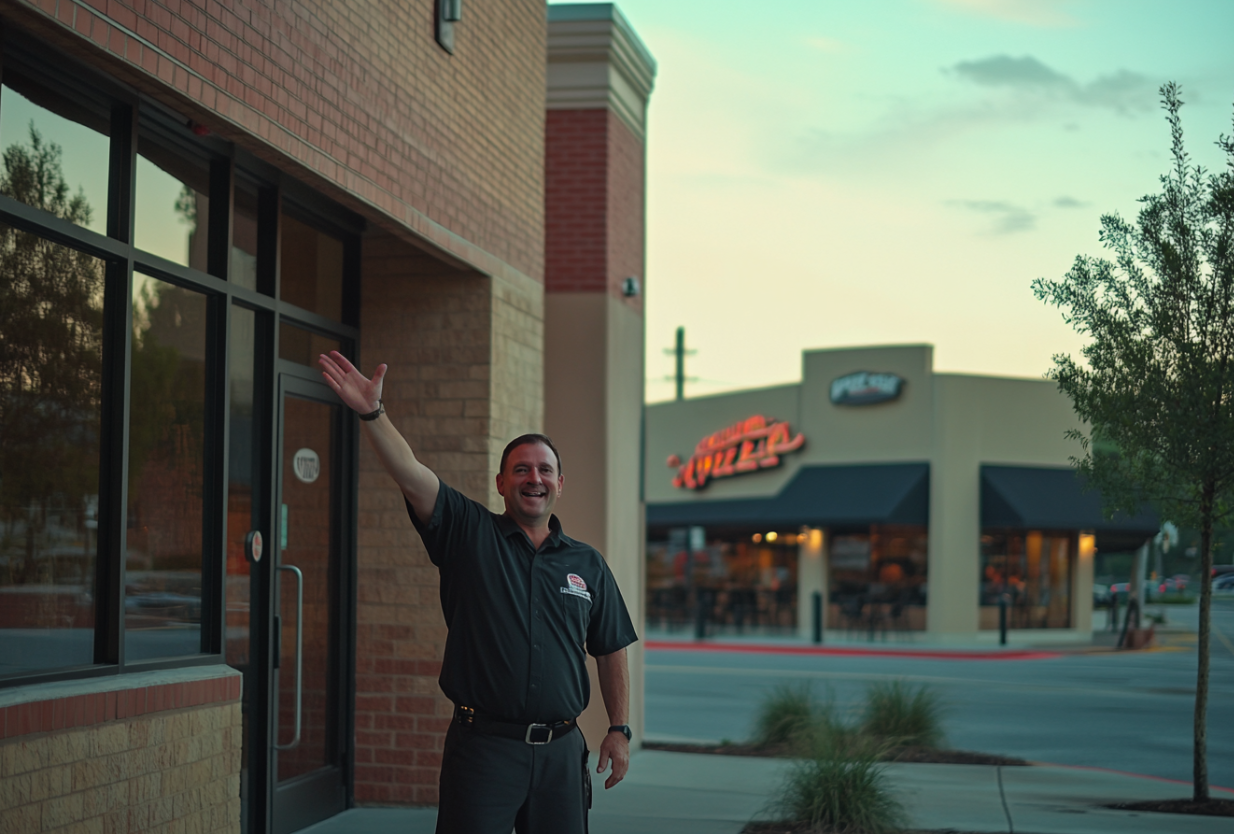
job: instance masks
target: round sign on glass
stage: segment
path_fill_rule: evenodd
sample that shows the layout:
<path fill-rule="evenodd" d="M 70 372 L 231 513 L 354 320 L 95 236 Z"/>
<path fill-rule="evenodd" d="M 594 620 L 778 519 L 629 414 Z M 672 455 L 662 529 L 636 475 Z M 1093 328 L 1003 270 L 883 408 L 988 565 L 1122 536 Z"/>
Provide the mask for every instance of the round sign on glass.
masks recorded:
<path fill-rule="evenodd" d="M 301 448 L 295 452 L 292 463 L 293 471 L 297 479 L 307 484 L 315 482 L 319 476 L 321 468 L 320 459 L 316 452 L 308 448 Z"/>
<path fill-rule="evenodd" d="M 257 530 L 251 530 L 247 535 L 245 541 L 245 549 L 246 555 L 250 562 L 257 563 L 261 561 L 264 546 L 261 532 Z"/>

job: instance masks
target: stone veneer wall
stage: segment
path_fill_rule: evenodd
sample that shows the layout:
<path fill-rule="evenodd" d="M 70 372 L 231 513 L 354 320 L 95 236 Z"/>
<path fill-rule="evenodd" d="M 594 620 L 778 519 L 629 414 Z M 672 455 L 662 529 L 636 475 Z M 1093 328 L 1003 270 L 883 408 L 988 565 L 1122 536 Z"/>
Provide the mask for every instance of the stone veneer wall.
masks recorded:
<path fill-rule="evenodd" d="M 55 832 L 65 834 L 126 834 L 130 832 L 207 833 L 240 831 L 241 712 L 239 672 L 216 666 L 128 675 L 0 691 L 0 833 Z"/>

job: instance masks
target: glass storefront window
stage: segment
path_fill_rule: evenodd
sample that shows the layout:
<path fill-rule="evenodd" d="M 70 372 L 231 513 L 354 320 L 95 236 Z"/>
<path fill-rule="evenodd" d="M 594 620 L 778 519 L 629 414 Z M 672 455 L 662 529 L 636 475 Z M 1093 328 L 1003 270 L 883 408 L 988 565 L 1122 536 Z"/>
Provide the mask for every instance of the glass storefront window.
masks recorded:
<path fill-rule="evenodd" d="M 97 524 L 101 414 L 104 262 L 74 250 L 0 224 L 0 676 L 93 662 L 94 588 L 98 547 Z M 14 156 L 5 153 L 5 182 L 13 175 Z"/>
<path fill-rule="evenodd" d="M 106 234 L 109 155 L 108 122 L 84 108 L 18 75 L 6 72 L 0 95 L 0 138 L 5 170 L 0 192 L 21 202 L 102 234 Z"/>
<path fill-rule="evenodd" d="M 279 358 L 316 368 L 318 367 L 318 357 L 333 350 L 340 350 L 340 340 L 320 335 L 284 322 L 279 327 Z"/>
<path fill-rule="evenodd" d="M 178 264 L 205 272 L 207 268 L 209 204 L 209 172 L 205 166 L 198 165 L 144 136 L 138 144 L 139 153 L 136 165 L 136 184 L 134 240 L 137 248 Z"/>
<path fill-rule="evenodd" d="M 923 630 L 925 626 L 925 608 L 927 600 L 928 537 L 925 527 L 890 525 L 874 525 L 859 531 L 839 531 L 828 537 L 829 599 L 827 627 L 851 630 Z"/>
<path fill-rule="evenodd" d="M 342 296 L 344 265 L 344 246 L 341 240 L 311 227 L 284 213 L 280 221 L 280 297 L 285 301 L 333 320 L 342 320 Z"/>
<path fill-rule="evenodd" d="M 1009 628 L 1071 628 L 1071 586 L 1076 551 L 1076 534 L 1035 531 L 987 531 L 983 532 L 981 542 L 980 629 L 997 629 L 997 608 L 1000 596 L 1006 594 L 1009 599 Z"/>
<path fill-rule="evenodd" d="M 128 544 L 125 613 L 126 657 L 130 660 L 193 654 L 200 651 L 203 526 L 207 308 L 205 295 L 135 273 L 133 295 L 133 333 L 129 446 Z"/>
<path fill-rule="evenodd" d="M 232 245 L 229 268 L 229 280 L 239 286 L 255 291 L 257 287 L 258 199 L 255 193 L 243 187 L 236 187 L 233 205 L 232 228 Z"/>

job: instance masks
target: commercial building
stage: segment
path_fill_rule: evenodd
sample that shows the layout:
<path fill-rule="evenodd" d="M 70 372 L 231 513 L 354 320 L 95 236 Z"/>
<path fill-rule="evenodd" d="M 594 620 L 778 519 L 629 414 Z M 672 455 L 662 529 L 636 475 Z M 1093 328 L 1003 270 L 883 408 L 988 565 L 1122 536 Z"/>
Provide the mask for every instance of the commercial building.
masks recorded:
<path fill-rule="evenodd" d="M 825 630 L 861 633 L 925 631 L 932 642 L 966 642 L 995 636 L 1000 596 L 1007 598 L 1010 630 L 1035 630 L 1037 638 L 1086 639 L 1092 630 L 1094 552 L 1134 550 L 1158 529 L 1150 516 L 1104 518 L 1099 493 L 1083 489 L 1068 461 L 1079 449 L 1065 434 L 1081 427 L 1069 402 L 1050 381 L 936 373 L 928 344 L 811 351 L 804 353 L 801 383 L 655 404 L 647 408 L 646 474 L 649 626 L 684 627 L 700 616 L 711 631 L 755 628 L 812 633 L 813 594 L 820 593 Z"/>
<path fill-rule="evenodd" d="M 494 478 L 503 444 L 522 431 L 557 430 L 570 489 L 560 511 L 566 530 L 603 548 L 639 622 L 643 566 L 638 475 L 613 451 L 637 436 L 642 375 L 643 141 L 655 63 L 613 5 L 555 7 L 519 0 L 374 0 L 356 5 L 317 0 L 269 3 L 6 0 L 0 4 L 0 759 L 0 831 L 164 831 L 291 832 L 353 804 L 432 804 L 450 707 L 436 685 L 445 637 L 434 571 L 408 521 L 401 498 L 359 437 L 355 418 L 320 381 L 317 354 L 338 348 L 366 369 L 388 362 L 385 407 L 425 462 L 455 487 L 498 509 Z M 575 429 L 570 389 L 580 377 L 595 381 L 587 404 L 599 417 Z M 635 654 L 633 726 L 641 734 L 641 655 Z"/>

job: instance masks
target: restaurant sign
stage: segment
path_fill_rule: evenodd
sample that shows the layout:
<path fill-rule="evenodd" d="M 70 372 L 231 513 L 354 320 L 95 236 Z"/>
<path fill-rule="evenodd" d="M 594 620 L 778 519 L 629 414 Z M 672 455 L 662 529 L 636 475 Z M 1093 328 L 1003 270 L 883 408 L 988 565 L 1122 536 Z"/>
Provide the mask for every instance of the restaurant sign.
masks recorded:
<path fill-rule="evenodd" d="M 830 402 L 837 405 L 869 405 L 894 400 L 900 396 L 904 383 L 904 379 L 893 373 L 856 372 L 836 379 L 830 384 Z"/>
<path fill-rule="evenodd" d="M 757 414 L 707 437 L 698 443 L 692 456 L 683 464 L 679 456 L 673 455 L 668 458 L 668 467 L 678 470 L 672 482 L 675 487 L 696 490 L 701 489 L 711 480 L 725 478 L 779 466 L 782 454 L 800 450 L 805 444 L 804 434 L 799 433 L 794 437 L 788 423 Z"/>

